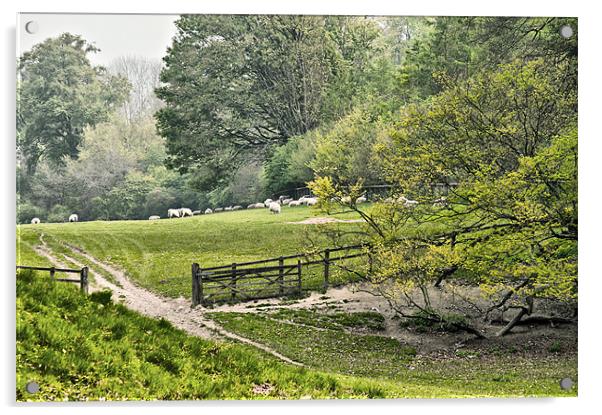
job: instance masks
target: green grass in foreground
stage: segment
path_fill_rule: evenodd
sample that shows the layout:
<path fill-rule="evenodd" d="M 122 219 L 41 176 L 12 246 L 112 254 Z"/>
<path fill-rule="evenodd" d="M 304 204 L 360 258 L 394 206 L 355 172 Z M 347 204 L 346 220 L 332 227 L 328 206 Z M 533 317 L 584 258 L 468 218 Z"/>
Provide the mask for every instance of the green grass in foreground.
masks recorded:
<path fill-rule="evenodd" d="M 17 400 L 125 400 L 246 399 L 345 398 L 396 397 L 403 396 L 403 390 L 391 384 L 321 373 L 281 363 L 272 357 L 247 346 L 212 342 L 189 336 L 166 321 L 147 318 L 109 301 L 107 294 L 99 293 L 87 297 L 70 285 L 55 283 L 34 273 L 22 272 L 17 279 Z M 41 387 L 40 392 L 32 396 L 24 391 L 27 381 L 37 381 Z"/>
<path fill-rule="evenodd" d="M 437 360 L 415 355 L 413 348 L 400 344 L 397 340 L 371 335 L 359 335 L 339 330 L 338 314 L 329 318 L 323 314 L 314 313 L 313 319 L 307 310 L 296 311 L 288 310 L 282 314 L 212 313 L 211 316 L 228 330 L 269 345 L 286 356 L 293 357 L 312 368 L 337 373 L 359 375 L 375 379 L 392 381 L 407 389 L 412 397 L 478 396 L 575 396 L 577 392 L 576 385 L 571 391 L 563 391 L 558 383 L 561 378 L 569 377 L 577 381 L 577 356 L 533 356 L 528 358 L 509 355 L 493 355 Z M 287 320 L 298 324 L 289 324 Z M 353 314 L 349 317 L 353 322 Z"/>
<path fill-rule="evenodd" d="M 266 209 L 246 210 L 185 218 L 155 221 L 102 221 L 56 224 L 18 225 L 18 248 L 27 255 L 27 246 L 38 245 L 40 232 L 45 235 L 45 240 L 54 251 L 61 253 L 64 248 L 59 245 L 64 242 L 81 248 L 97 258 L 125 269 L 130 277 L 142 286 L 167 296 L 176 297 L 181 296 L 190 297 L 191 285 L 190 269 L 192 262 L 197 262 L 203 267 L 250 261 L 304 252 L 312 248 L 308 235 L 318 246 L 329 246 L 328 242 L 316 232 L 317 226 L 325 226 L 350 230 L 362 225 L 355 223 L 320 225 L 292 225 L 285 222 L 298 222 L 318 214 L 309 207 L 287 208 L 279 215 L 272 214 Z M 319 289 L 322 284 L 322 272 L 320 266 L 303 270 L 303 289 Z M 342 275 L 332 278 L 331 283 L 343 282 L 346 277 Z M 30 256 L 23 256 L 21 263 L 29 265 Z M 349 213 L 336 217 L 349 218 L 354 215 Z M 343 245 L 347 242 L 342 239 L 339 244 Z"/>

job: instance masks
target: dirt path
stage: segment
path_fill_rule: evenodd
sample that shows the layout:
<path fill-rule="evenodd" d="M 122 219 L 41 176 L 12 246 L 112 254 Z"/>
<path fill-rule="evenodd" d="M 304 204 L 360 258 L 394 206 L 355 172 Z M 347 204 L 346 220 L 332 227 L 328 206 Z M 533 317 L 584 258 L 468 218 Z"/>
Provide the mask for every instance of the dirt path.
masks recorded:
<path fill-rule="evenodd" d="M 175 326 L 193 335 L 207 339 L 216 340 L 227 338 L 250 345 L 272 355 L 285 362 L 299 366 L 303 365 L 281 354 L 265 345 L 227 331 L 214 321 L 205 317 L 202 307 L 191 308 L 189 301 L 181 297 L 176 299 L 163 297 L 153 293 L 132 283 L 124 272 L 95 258 L 77 247 L 65 245 L 68 249 L 88 260 L 95 267 L 90 267 L 90 273 L 95 280 L 90 286 L 91 292 L 103 289 L 110 289 L 113 293 L 115 300 L 122 303 L 129 308 L 148 316 L 155 318 L 163 318 L 169 321 Z M 55 257 L 41 235 L 40 240 L 42 245 L 35 248 L 37 252 L 46 258 L 57 267 L 66 267 L 63 263 Z M 100 273 L 93 268 L 98 267 L 111 275 L 120 286 L 111 283 Z M 66 259 L 80 267 L 86 266 L 75 258 L 65 255 Z"/>

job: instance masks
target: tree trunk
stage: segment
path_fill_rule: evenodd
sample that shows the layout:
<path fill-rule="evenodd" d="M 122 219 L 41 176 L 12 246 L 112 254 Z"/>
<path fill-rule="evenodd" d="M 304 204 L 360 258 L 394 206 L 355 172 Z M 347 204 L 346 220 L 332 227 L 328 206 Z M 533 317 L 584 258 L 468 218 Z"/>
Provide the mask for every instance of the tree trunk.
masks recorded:
<path fill-rule="evenodd" d="M 524 307 L 521 307 L 519 311 L 515 317 L 503 328 L 496 334 L 496 337 L 500 337 L 503 336 L 512 330 L 513 327 L 516 326 L 523 316 L 529 312 L 528 308 Z"/>

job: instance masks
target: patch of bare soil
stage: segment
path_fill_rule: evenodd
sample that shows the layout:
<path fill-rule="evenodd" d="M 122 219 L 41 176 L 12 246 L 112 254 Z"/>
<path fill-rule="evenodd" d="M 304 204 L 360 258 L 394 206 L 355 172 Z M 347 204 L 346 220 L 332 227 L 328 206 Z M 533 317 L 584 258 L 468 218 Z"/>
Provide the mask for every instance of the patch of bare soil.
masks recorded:
<path fill-rule="evenodd" d="M 371 285 L 363 283 L 328 289 L 326 293 L 312 293 L 307 297 L 293 302 L 285 299 L 271 299 L 227 305 L 215 306 L 214 311 L 249 313 L 272 312 L 281 309 L 306 309 L 326 313 L 343 312 L 347 313 L 372 311 L 382 314 L 385 318 L 385 331 L 369 333 L 398 339 L 401 343 L 415 347 L 419 354 L 437 358 L 447 358 L 455 356 L 458 350 L 473 350 L 485 355 L 492 353 L 507 353 L 531 355 L 550 354 L 553 344 L 564 353 L 577 353 L 577 324 L 550 325 L 545 324 L 517 326 L 508 334 L 502 337 L 495 337 L 495 333 L 500 329 L 502 325 L 487 324 L 478 317 L 469 322 L 488 338 L 480 339 L 472 334 L 461 332 L 445 332 L 434 330 L 425 331 L 412 326 L 404 327 L 396 312 L 384 297 L 373 294 Z M 432 307 L 451 313 L 470 313 L 472 308 L 478 307 L 484 310 L 488 304 L 482 297 L 477 287 L 455 287 L 451 289 L 433 288 L 429 291 Z M 410 306 L 401 307 L 405 314 L 411 314 L 415 312 Z M 510 311 L 503 317 L 507 320 L 514 316 Z M 412 296 L 415 301 L 419 302 L 419 292 Z"/>
<path fill-rule="evenodd" d="M 294 222 L 286 222 L 286 224 L 308 225 L 334 223 L 359 223 L 363 222 L 363 219 L 350 219 L 346 220 L 329 217 L 312 217 L 314 218 L 309 218 L 302 221 Z"/>

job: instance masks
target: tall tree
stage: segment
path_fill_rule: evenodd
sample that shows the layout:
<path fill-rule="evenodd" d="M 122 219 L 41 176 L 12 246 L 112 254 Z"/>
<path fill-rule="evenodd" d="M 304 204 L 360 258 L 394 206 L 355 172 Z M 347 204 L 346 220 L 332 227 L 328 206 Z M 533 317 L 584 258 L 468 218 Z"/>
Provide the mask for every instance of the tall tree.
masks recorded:
<path fill-rule="evenodd" d="M 343 86 L 354 71 L 360 71 L 368 58 L 371 43 L 377 34 L 377 27 L 371 20 L 356 18 L 336 18 L 313 16 L 205 16 L 191 15 L 180 18 L 176 23 L 178 32 L 164 60 L 166 66 L 161 75 L 164 86 L 157 89 L 157 94 L 167 105 L 157 113 L 159 133 L 167 139 L 170 167 L 183 171 L 198 169 L 206 171 L 202 176 L 207 178 L 201 186 L 211 188 L 222 177 L 232 173 L 249 154 L 260 152 L 274 144 L 283 144 L 290 138 L 317 127 L 324 119 L 324 111 L 332 117 L 340 115 L 340 110 L 323 111 L 333 100 L 325 100 L 330 88 Z M 348 88 L 339 88 L 348 93 Z"/>
<path fill-rule="evenodd" d="M 17 108 L 17 145 L 26 164 L 28 172 L 32 173 L 41 159 L 45 158 L 55 165 L 62 165 L 64 156 L 77 158 L 85 127 L 94 125 L 106 119 L 111 112 L 123 101 L 127 93 L 128 85 L 125 79 L 108 75 L 103 67 L 93 67 L 86 55 L 100 51 L 80 36 L 66 33 L 56 38 L 51 38 L 33 47 L 31 51 L 24 53 L 18 61 Z"/>
<path fill-rule="evenodd" d="M 159 78 L 162 66 L 160 61 L 136 56 L 122 56 L 113 60 L 108 67 L 109 72 L 115 75 L 121 76 L 125 78 L 129 81 L 131 88 L 128 99 L 124 102 L 121 110 L 126 120 L 131 124 L 144 118 L 152 115 L 160 108 L 162 103 L 156 96 L 154 91 L 160 84 Z"/>

